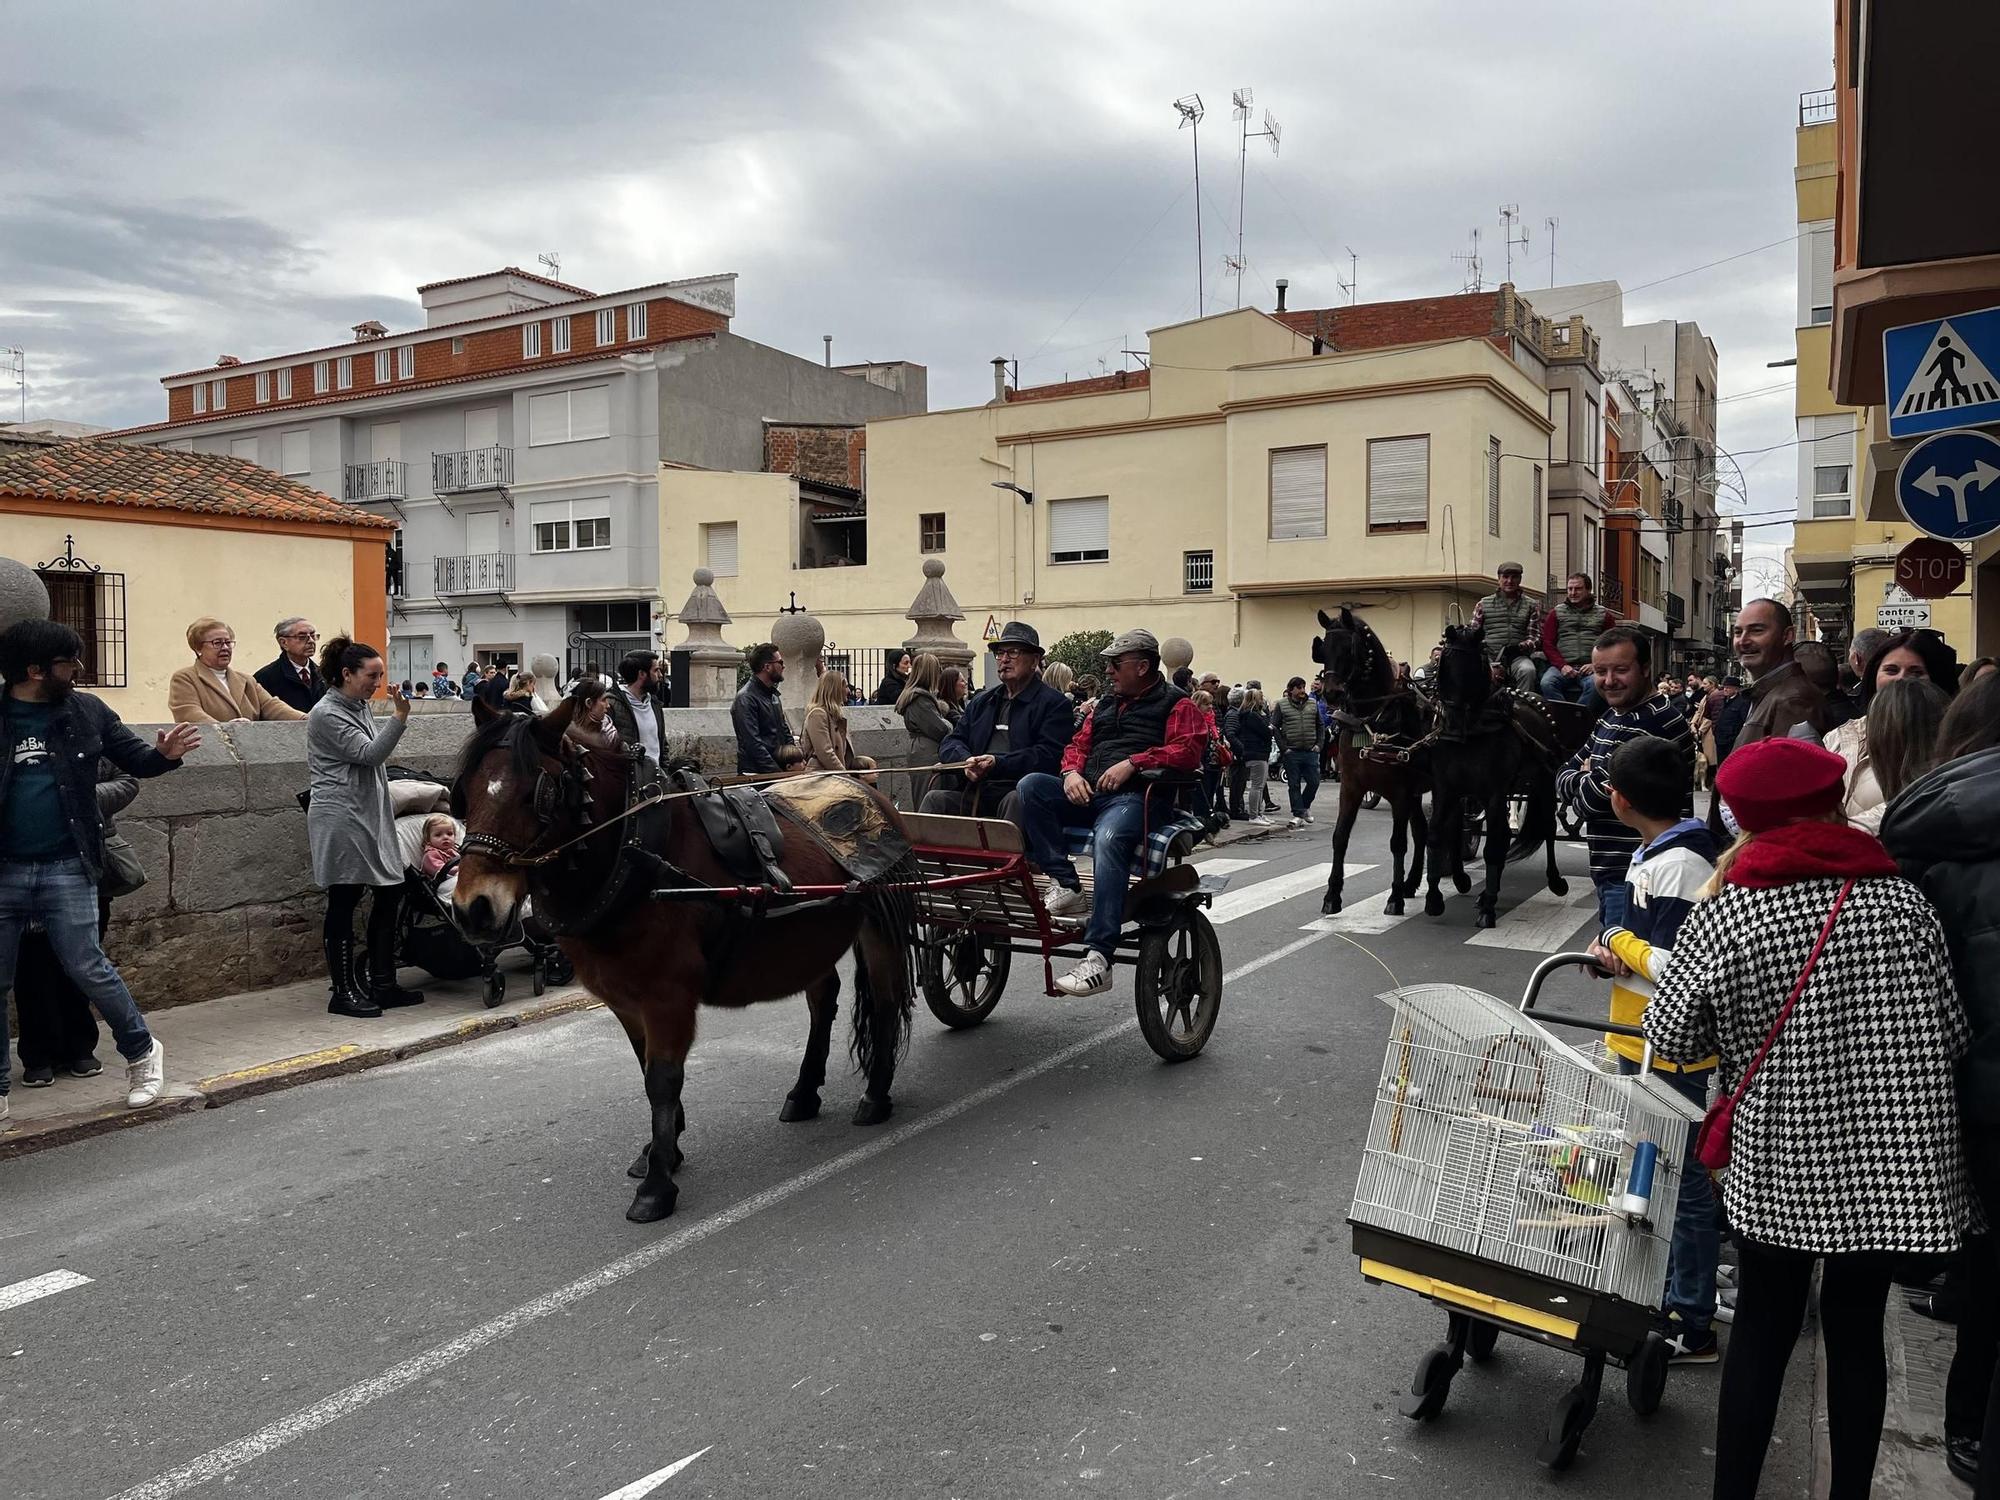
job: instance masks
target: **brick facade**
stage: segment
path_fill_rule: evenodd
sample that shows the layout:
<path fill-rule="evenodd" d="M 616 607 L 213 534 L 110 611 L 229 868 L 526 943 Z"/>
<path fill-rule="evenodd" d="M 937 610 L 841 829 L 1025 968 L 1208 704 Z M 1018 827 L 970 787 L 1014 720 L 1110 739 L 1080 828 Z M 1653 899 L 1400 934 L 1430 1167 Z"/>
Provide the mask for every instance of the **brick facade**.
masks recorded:
<path fill-rule="evenodd" d="M 765 472 L 792 474 L 804 480 L 855 490 L 864 489 L 866 434 L 865 426 L 775 423 L 765 423 Z"/>

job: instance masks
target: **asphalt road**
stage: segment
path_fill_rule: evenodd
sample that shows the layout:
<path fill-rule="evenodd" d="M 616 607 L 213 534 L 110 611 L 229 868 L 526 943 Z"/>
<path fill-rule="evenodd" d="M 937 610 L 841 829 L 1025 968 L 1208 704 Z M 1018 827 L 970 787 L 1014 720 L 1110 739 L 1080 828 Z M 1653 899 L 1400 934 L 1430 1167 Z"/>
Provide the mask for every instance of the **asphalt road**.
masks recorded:
<path fill-rule="evenodd" d="M 626 1223 L 627 1165 L 646 1128 L 640 1084 L 624 1036 L 603 1012 L 0 1164 L 0 1494 L 12 1499 L 236 1494 L 279 1497 L 979 1496 L 1414 1493 L 1512 1497 L 1531 1487 L 1656 1497 L 1706 1494 L 1716 1369 L 1676 1371 L 1657 1417 L 1634 1418 L 1614 1371 L 1575 1469 L 1553 1480 L 1533 1463 L 1546 1413 L 1576 1376 L 1576 1359 L 1510 1339 L 1492 1365 L 1462 1374 L 1439 1421 L 1413 1426 L 1395 1405 L 1443 1318 L 1408 1292 L 1365 1285 L 1347 1244 L 1346 1215 L 1387 1030 L 1384 965 L 1403 983 L 1445 978 L 1515 997 L 1533 965 L 1590 917 L 1581 848 L 1565 849 L 1571 904 L 1536 895 L 1533 872 L 1508 872 L 1499 945 L 1473 942 L 1471 899 L 1382 928 L 1387 815 L 1365 813 L 1349 853 L 1347 934 L 1316 932 L 1325 825 L 1229 849 L 1232 885 L 1217 909 L 1228 980 L 1218 1029 L 1203 1056 L 1177 1068 L 1158 1063 L 1131 1024 L 1129 970 L 1109 996 L 1052 1002 L 1022 959 L 1007 997 L 984 1027 L 948 1034 L 921 1008 L 889 1125 L 863 1131 L 846 1122 L 860 1080 L 836 1073 L 818 1122 L 778 1124 L 806 1028 L 802 1003 L 709 1015 L 691 1063 L 679 1212 L 659 1226 Z M 1804 1494 L 1808 1483 L 1809 1354 L 1796 1356 L 1766 1494 Z M 76 1282 L 25 1302 L 7 1288 L 60 1271 Z"/>

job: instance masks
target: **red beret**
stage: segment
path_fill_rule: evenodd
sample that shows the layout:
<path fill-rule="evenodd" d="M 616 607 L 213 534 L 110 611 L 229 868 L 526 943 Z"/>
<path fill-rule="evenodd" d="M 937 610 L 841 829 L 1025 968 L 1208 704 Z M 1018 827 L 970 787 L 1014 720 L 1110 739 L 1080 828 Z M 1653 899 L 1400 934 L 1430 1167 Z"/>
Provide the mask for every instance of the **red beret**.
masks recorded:
<path fill-rule="evenodd" d="M 1846 770 L 1845 759 L 1813 742 L 1788 737 L 1758 741 L 1731 752 L 1718 771 L 1715 785 L 1740 827 L 1751 833 L 1766 832 L 1792 822 L 1823 816 L 1841 804 Z"/>

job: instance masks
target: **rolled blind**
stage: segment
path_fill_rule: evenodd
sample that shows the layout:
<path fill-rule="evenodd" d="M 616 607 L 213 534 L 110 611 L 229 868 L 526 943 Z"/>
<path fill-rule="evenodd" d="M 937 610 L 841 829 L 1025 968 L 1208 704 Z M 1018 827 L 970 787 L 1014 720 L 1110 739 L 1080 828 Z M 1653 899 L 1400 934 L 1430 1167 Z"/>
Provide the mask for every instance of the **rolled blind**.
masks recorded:
<path fill-rule="evenodd" d="M 299 475 L 311 472 L 309 430 L 295 430 L 283 433 L 281 439 L 281 471 L 287 475 Z"/>
<path fill-rule="evenodd" d="M 1562 513 L 1551 513 L 1548 518 L 1549 546 L 1547 556 L 1551 590 L 1560 591 L 1560 585 L 1571 569 L 1569 553 L 1569 516 Z"/>
<path fill-rule="evenodd" d="M 569 392 L 558 392 L 531 396 L 529 400 L 529 445 L 536 446 L 566 442 L 569 437 Z"/>
<path fill-rule="evenodd" d="M 1490 438 L 1487 483 L 1487 522 L 1489 534 L 1498 537 L 1501 531 L 1501 485 L 1500 481 L 1501 445 L 1499 438 Z"/>
<path fill-rule="evenodd" d="M 1368 522 L 1370 526 L 1426 525 L 1428 521 L 1428 435 L 1413 437 L 1372 440 L 1369 445 Z"/>
<path fill-rule="evenodd" d="M 1542 548 L 1543 537 L 1544 478 L 1542 467 L 1534 466 L 1532 478 L 1531 541 L 1532 549 L 1539 552 Z"/>
<path fill-rule="evenodd" d="M 709 524 L 705 529 L 707 559 L 706 565 L 717 577 L 734 577 L 738 571 L 738 528 L 735 522 Z"/>
<path fill-rule="evenodd" d="M 1816 323 L 1823 321 L 1813 311 L 1822 308 L 1831 309 L 1834 262 L 1834 235 L 1831 227 L 1811 229 L 1809 243 L 1809 262 L 1810 284 L 1808 310 L 1809 322 Z"/>
<path fill-rule="evenodd" d="M 1108 556 L 1108 497 L 1056 500 L 1049 505 L 1050 554 L 1053 560 L 1081 560 L 1094 553 L 1098 558 Z"/>
<path fill-rule="evenodd" d="M 1326 448 L 1322 446 L 1274 450 L 1269 453 L 1270 538 L 1275 539 L 1326 536 Z"/>
<path fill-rule="evenodd" d="M 601 385 L 576 389 L 570 392 L 571 410 L 570 416 L 572 441 L 605 437 L 609 434 L 608 387 Z"/>

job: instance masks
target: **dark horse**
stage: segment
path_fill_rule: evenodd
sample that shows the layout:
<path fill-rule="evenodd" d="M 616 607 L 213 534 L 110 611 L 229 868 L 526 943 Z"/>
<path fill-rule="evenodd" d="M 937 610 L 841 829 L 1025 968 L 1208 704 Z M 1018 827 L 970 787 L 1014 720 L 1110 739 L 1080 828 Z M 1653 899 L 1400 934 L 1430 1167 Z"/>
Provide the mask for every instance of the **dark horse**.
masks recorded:
<path fill-rule="evenodd" d="M 1312 658 L 1321 664 L 1324 690 L 1336 717 L 1340 796 L 1338 819 L 1332 837 L 1332 861 L 1321 911 L 1327 915 L 1341 911 L 1344 863 L 1351 832 L 1366 794 L 1375 792 L 1388 802 L 1394 817 L 1390 842 L 1394 873 L 1384 912 L 1401 916 L 1406 898 L 1414 896 L 1422 882 L 1427 826 L 1422 801 L 1429 781 L 1418 743 L 1427 731 L 1431 710 L 1411 691 L 1396 684 L 1394 663 L 1371 628 L 1344 605 L 1336 619 L 1317 613 L 1324 634 L 1312 643 Z M 1415 853 L 1405 878 L 1405 854 L 1413 831 Z M 1367 732 L 1372 742 L 1366 749 L 1356 744 L 1358 730 Z"/>
<path fill-rule="evenodd" d="M 786 1098 L 779 1119 L 798 1122 L 818 1115 L 839 991 L 836 961 L 851 948 L 856 953 L 853 1054 L 868 1082 L 853 1121 L 868 1126 L 891 1116 L 891 1079 L 910 1030 L 915 906 L 901 885 L 915 867 L 901 867 L 890 884 L 791 911 L 756 912 L 732 900 L 654 900 L 652 889 L 740 884 L 714 853 L 685 800 L 665 801 L 619 822 L 638 777 L 632 760 L 574 720 L 597 696 L 586 689 L 540 720 L 475 704 L 476 730 L 461 756 L 452 799 L 468 830 L 453 904 L 458 925 L 475 941 L 496 939 L 511 928 L 529 897 L 536 917 L 553 928 L 581 983 L 605 1002 L 623 1026 L 642 1067 L 651 1113 L 651 1136 L 629 1174 L 642 1179 L 626 1217 L 648 1223 L 673 1212 L 685 1117 L 681 1097 L 699 1003 L 734 1008 L 805 993 L 811 1026 L 797 1082 Z M 783 870 L 795 886 L 842 886 L 851 878 L 817 842 L 797 830 L 784 841 Z M 882 802 L 889 826 L 901 831 L 900 815 Z"/>
<path fill-rule="evenodd" d="M 1560 896 L 1568 889 L 1557 868 L 1554 777 L 1556 761 L 1577 726 L 1558 723 L 1552 706 L 1536 696 L 1505 689 L 1495 682 L 1485 651 L 1483 630 L 1447 626 L 1438 669 L 1438 691 L 1444 729 L 1430 749 L 1434 805 L 1429 851 L 1431 870 L 1424 912 L 1436 917 L 1445 911 L 1437 877 L 1449 851 L 1456 847 L 1467 802 L 1483 810 L 1486 837 L 1485 881 L 1478 898 L 1477 927 L 1495 927 L 1497 896 L 1512 840 L 1509 812 L 1510 798 L 1518 788 L 1528 795 L 1521 841 L 1524 850 L 1545 843 L 1547 889 Z M 1590 716 L 1579 713 L 1586 730 Z"/>

